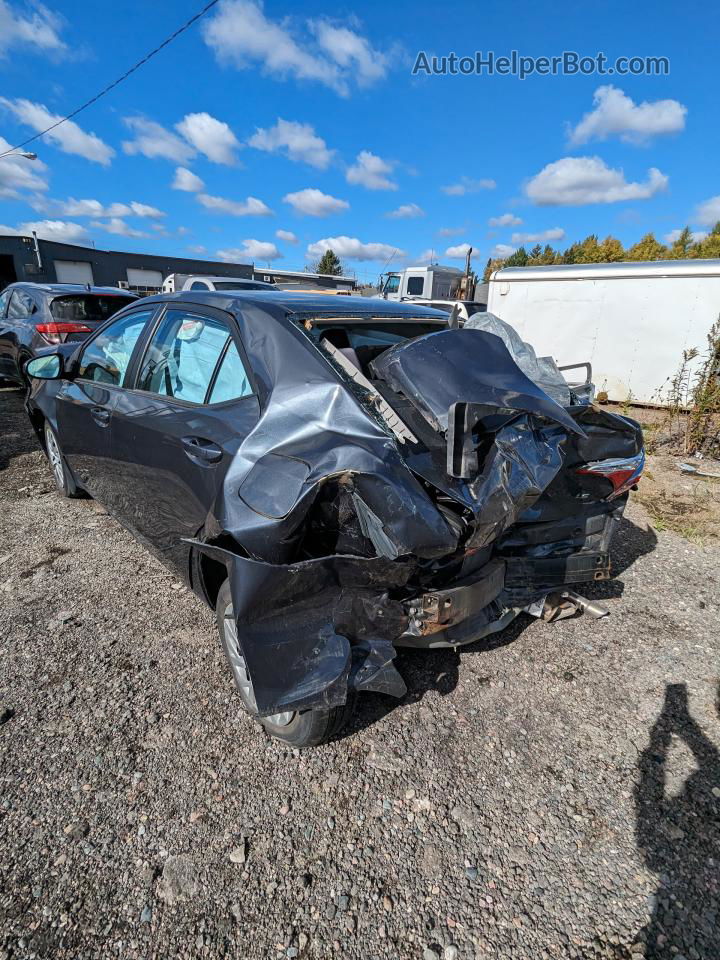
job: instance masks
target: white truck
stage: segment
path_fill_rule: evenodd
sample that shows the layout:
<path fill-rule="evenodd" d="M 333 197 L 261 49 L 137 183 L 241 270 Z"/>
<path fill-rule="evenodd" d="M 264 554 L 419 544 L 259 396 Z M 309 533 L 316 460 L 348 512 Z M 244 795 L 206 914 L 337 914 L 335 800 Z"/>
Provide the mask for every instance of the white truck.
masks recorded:
<path fill-rule="evenodd" d="M 495 272 L 490 280 L 487 310 L 513 326 L 542 355 L 552 356 L 560 367 L 590 360 L 597 394 L 607 394 L 608 400 L 653 405 L 666 405 L 671 382 L 680 367 L 684 351 L 696 349 L 700 354 L 688 364 L 690 382 L 704 360 L 709 330 L 720 314 L 720 260 L 676 260 L 662 261 L 504 268 Z"/>
<path fill-rule="evenodd" d="M 393 271 L 382 275 L 378 294 L 385 300 L 409 300 L 449 311 L 456 306 L 459 319 L 466 320 L 474 313 L 486 311 L 486 289 L 470 268 L 471 247 L 468 251 L 465 271 L 453 267 L 434 264 L 423 266 L 408 267 L 401 271 Z"/>

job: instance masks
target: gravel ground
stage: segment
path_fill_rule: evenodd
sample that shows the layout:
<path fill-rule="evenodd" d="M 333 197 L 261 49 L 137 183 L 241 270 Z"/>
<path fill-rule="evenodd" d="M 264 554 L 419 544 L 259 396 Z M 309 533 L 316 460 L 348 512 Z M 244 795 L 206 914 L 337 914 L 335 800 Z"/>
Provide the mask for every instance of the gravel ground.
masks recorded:
<path fill-rule="evenodd" d="M 221 957 L 444 958 L 718 958 L 720 862 L 720 656 L 718 547 L 699 547 L 670 532 L 655 534 L 639 507 L 632 504 L 614 555 L 618 579 L 587 592 L 608 604 L 613 616 L 598 622 L 583 618 L 547 625 L 524 617 L 498 638 L 455 652 L 403 652 L 397 660 L 410 691 L 402 702 L 367 694 L 351 727 L 334 743 L 299 755 L 272 741 L 243 713 L 222 657 L 211 614 L 94 502 L 60 500 L 27 426 L 18 392 L 2 391 L 0 403 L 0 958 Z"/>

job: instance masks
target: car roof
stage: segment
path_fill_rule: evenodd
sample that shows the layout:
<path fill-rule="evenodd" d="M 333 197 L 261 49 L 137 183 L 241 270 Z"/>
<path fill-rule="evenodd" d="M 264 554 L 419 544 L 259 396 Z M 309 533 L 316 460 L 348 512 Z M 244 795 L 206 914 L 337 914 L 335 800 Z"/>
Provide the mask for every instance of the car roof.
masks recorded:
<path fill-rule="evenodd" d="M 32 292 L 42 293 L 53 296 L 65 294 L 82 294 L 115 295 L 138 299 L 138 295 L 130 291 L 111 286 L 89 286 L 84 284 L 62 283 L 37 283 L 20 281 L 9 285 L 10 287 L 27 289 Z"/>
<path fill-rule="evenodd" d="M 423 318 L 447 321 L 447 312 L 408 302 L 388 301 L 378 297 L 344 296 L 329 296 L 321 294 L 271 290 L 238 290 L 211 291 L 187 290 L 145 298 L 144 303 L 156 303 L 178 301 L 202 303 L 227 309 L 229 304 L 234 304 L 240 309 L 246 304 L 278 306 L 290 313 L 354 317 L 365 316 L 396 318 Z"/>

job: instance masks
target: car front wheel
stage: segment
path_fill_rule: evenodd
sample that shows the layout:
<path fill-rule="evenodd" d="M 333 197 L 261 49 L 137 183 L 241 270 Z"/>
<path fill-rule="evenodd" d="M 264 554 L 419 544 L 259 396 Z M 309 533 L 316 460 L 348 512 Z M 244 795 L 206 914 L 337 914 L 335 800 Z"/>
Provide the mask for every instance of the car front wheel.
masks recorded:
<path fill-rule="evenodd" d="M 216 607 L 216 619 L 222 645 L 231 668 L 235 683 L 246 710 L 260 722 L 270 736 L 298 748 L 317 746 L 333 738 L 345 724 L 351 715 L 354 707 L 354 697 L 350 694 L 345 705 L 333 708 L 316 708 L 300 711 L 287 711 L 265 717 L 257 717 L 257 706 L 253 686 L 239 642 L 237 626 L 234 614 L 229 581 L 225 580 L 219 592 Z"/>

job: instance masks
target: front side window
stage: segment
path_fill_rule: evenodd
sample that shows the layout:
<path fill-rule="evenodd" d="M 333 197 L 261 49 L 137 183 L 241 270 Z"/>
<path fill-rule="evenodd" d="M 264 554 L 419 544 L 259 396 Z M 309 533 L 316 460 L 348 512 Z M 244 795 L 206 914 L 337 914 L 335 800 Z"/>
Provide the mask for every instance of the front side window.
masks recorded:
<path fill-rule="evenodd" d="M 149 344 L 139 372 L 137 389 L 196 404 L 215 403 L 247 395 L 252 392 L 241 360 L 226 324 L 219 319 L 178 310 L 168 310 Z"/>
<path fill-rule="evenodd" d="M 128 367 L 133 350 L 146 324 L 152 315 L 154 310 L 146 310 L 128 314 L 112 323 L 98 336 L 86 345 L 81 355 L 78 378 L 116 385 L 121 385 Z"/>
<path fill-rule="evenodd" d="M 14 290 L 10 299 L 8 311 L 8 317 L 14 319 L 19 319 L 27 317 L 37 310 L 36 304 L 32 298 L 22 290 Z"/>
<path fill-rule="evenodd" d="M 398 292 L 400 283 L 400 277 L 395 275 L 388 277 L 385 285 L 384 292 L 388 294 Z"/>

